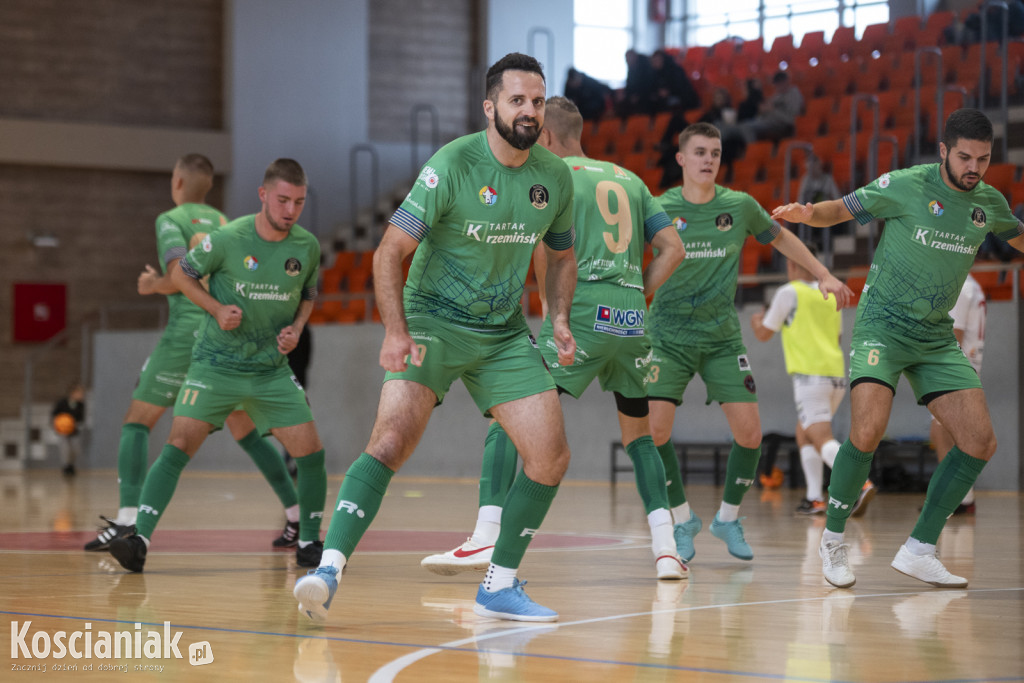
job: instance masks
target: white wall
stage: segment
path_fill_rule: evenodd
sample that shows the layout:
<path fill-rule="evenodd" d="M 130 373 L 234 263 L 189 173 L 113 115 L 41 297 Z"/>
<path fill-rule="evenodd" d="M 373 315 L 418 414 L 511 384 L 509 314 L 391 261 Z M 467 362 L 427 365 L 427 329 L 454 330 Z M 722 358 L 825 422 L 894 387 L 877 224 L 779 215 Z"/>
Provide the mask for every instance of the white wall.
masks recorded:
<path fill-rule="evenodd" d="M 545 72 L 548 96 L 563 94 L 566 74 L 573 61 L 573 2 L 569 0 L 522 0 L 518 2 L 503 2 L 499 0 L 490 0 L 487 4 L 488 20 L 487 41 L 487 61 L 490 65 L 509 52 L 521 52 L 532 55 L 541 62 Z M 550 32 L 554 37 L 553 42 L 543 33 L 535 33 L 531 42 L 531 32 L 534 28 Z M 554 60 L 549 59 L 549 48 L 553 50 Z"/>

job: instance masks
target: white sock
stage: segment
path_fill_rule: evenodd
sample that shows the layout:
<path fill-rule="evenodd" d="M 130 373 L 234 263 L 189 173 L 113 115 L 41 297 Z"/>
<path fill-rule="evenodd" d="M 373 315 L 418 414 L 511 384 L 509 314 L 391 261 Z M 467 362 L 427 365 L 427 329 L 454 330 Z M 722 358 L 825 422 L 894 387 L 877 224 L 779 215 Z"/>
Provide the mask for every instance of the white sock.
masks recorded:
<path fill-rule="evenodd" d="M 971 504 L 975 502 L 975 491 L 973 485 L 967 493 L 963 499 L 961 504 L 967 505 Z"/>
<path fill-rule="evenodd" d="M 823 485 L 824 465 L 822 457 L 813 445 L 805 445 L 800 448 L 800 457 L 807 488 L 806 499 L 812 501 L 821 501 L 823 497 Z"/>
<path fill-rule="evenodd" d="M 483 546 L 494 545 L 500 533 L 500 521 L 502 509 L 500 506 L 481 506 L 478 511 L 478 517 L 474 531 L 472 535 L 472 541 L 478 545 Z"/>
<path fill-rule="evenodd" d="M 831 469 L 833 468 L 836 456 L 841 446 L 839 442 L 832 438 L 821 447 L 821 457 L 825 465 L 826 465 Z"/>
<path fill-rule="evenodd" d="M 680 524 L 687 522 L 691 517 L 691 510 L 688 502 L 684 502 L 684 503 L 676 507 L 671 508 L 671 513 L 675 523 Z"/>
<path fill-rule="evenodd" d="M 347 559 L 344 554 L 337 550 L 333 549 L 324 549 L 319 567 L 331 566 L 340 573 L 346 564 L 347 563 Z"/>
<path fill-rule="evenodd" d="M 738 518 L 739 505 L 734 505 L 726 503 L 723 501 L 720 506 L 720 509 L 717 515 L 718 520 L 721 522 L 732 522 L 737 520 Z"/>
<path fill-rule="evenodd" d="M 291 523 L 299 522 L 299 508 L 298 504 L 292 506 L 285 509 L 286 517 L 287 521 Z"/>
<path fill-rule="evenodd" d="M 908 551 L 915 555 L 919 556 L 934 555 L 936 552 L 936 545 L 925 543 L 911 537 L 908 537 L 907 541 L 904 544 Z"/>
<path fill-rule="evenodd" d="M 120 507 L 118 513 L 115 519 L 115 523 L 124 526 L 136 524 L 138 508 L 136 507 Z"/>
<path fill-rule="evenodd" d="M 841 543 L 843 542 L 844 534 L 841 532 L 836 532 L 825 529 L 822 535 L 822 544 L 834 541 Z"/>
<path fill-rule="evenodd" d="M 139 537 L 143 540 L 145 544 L 147 549 L 149 548 L 150 544 L 150 539 L 144 536 L 139 535 Z"/>
<path fill-rule="evenodd" d="M 516 569 L 503 567 L 491 563 L 489 566 L 482 584 L 485 591 L 490 592 L 496 592 L 513 586 L 517 571 Z"/>
<path fill-rule="evenodd" d="M 653 511 L 647 516 L 652 538 L 652 550 L 656 559 L 664 555 L 676 555 L 676 549 L 673 531 L 672 515 L 667 508 L 660 508 Z"/>

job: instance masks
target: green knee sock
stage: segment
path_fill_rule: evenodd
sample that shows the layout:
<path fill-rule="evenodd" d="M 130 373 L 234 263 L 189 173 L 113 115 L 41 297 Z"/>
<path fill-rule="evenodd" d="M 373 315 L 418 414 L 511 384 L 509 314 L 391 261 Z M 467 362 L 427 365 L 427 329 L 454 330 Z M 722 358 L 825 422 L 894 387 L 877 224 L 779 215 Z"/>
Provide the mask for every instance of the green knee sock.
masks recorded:
<path fill-rule="evenodd" d="M 394 472 L 367 453 L 362 453 L 347 471 L 338 495 L 336 507 L 331 519 L 325 542 L 325 548 L 337 550 L 349 558 L 379 510 L 385 492 Z"/>
<path fill-rule="evenodd" d="M 659 509 L 668 508 L 668 499 L 665 481 L 665 472 L 661 457 L 650 436 L 643 436 L 626 445 L 625 449 L 633 464 L 636 484 L 647 514 Z"/>
<path fill-rule="evenodd" d="M 668 502 L 671 508 L 675 508 L 687 502 L 683 485 L 680 464 L 673 444 L 670 440 L 664 444 L 656 447 L 662 461 L 666 481 Z"/>
<path fill-rule="evenodd" d="M 298 499 L 295 486 L 288 473 L 284 460 L 277 450 L 267 439 L 261 437 L 258 430 L 254 429 L 237 442 L 251 458 L 272 488 L 285 509 L 298 503 Z"/>
<path fill-rule="evenodd" d="M 296 496 L 299 506 L 300 518 L 299 541 L 318 541 L 320 537 L 320 529 L 326 500 L 327 484 L 327 475 L 325 465 L 325 453 L 323 449 L 311 454 L 294 459 L 297 467 L 297 489 Z M 283 464 L 283 459 L 277 456 L 278 461 Z"/>
<path fill-rule="evenodd" d="M 122 426 L 119 444 L 117 465 L 119 488 L 120 507 L 138 507 L 142 485 L 146 473 L 146 467 L 148 459 L 148 440 L 150 431 L 147 426 L 137 423 L 127 423 Z"/>
<path fill-rule="evenodd" d="M 925 543 L 936 544 L 946 522 L 974 483 L 987 462 L 971 456 L 954 446 L 938 466 L 930 479 L 925 502 L 913 531 L 911 537 Z"/>
<path fill-rule="evenodd" d="M 136 530 L 139 535 L 150 538 L 173 495 L 182 472 L 190 459 L 186 453 L 167 443 L 145 477 L 139 500 L 139 512 L 136 524 Z"/>
<path fill-rule="evenodd" d="M 847 439 L 840 448 L 833 465 L 828 494 L 826 529 L 838 533 L 844 533 L 846 522 L 850 515 L 870 472 L 873 453 L 860 451 Z"/>
<path fill-rule="evenodd" d="M 485 441 L 479 491 L 479 507 L 490 506 L 502 506 L 515 478 L 518 455 L 516 448 L 500 424 L 495 421 L 490 425 Z"/>
<path fill-rule="evenodd" d="M 547 486 L 531 480 L 521 471 L 514 481 L 507 497 L 503 504 L 501 530 L 492 557 L 492 564 L 512 569 L 518 568 L 530 542 L 543 521 L 558 490 L 558 486 Z"/>
<path fill-rule="evenodd" d="M 757 474 L 757 470 L 761 452 L 760 446 L 753 448 L 746 448 L 733 441 L 726 465 L 726 476 L 723 497 L 724 502 L 731 505 L 740 505 L 745 494 L 753 484 Z"/>

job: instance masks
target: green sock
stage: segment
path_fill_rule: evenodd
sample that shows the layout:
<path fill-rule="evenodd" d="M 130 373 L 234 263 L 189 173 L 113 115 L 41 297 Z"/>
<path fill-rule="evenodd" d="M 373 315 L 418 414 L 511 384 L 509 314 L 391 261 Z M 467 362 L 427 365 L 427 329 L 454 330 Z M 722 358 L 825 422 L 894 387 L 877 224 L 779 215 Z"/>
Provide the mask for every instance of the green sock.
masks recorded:
<path fill-rule="evenodd" d="M 745 494 L 753 484 L 757 474 L 757 470 L 761 452 L 760 446 L 753 448 L 746 448 L 733 441 L 726 465 L 726 476 L 723 497 L 724 502 L 731 505 L 740 505 Z"/>
<path fill-rule="evenodd" d="M 377 514 L 388 485 L 394 472 L 367 453 L 362 453 L 347 471 L 338 494 L 336 508 L 332 516 L 325 542 L 325 548 L 338 550 L 348 558 L 351 554 Z"/>
<path fill-rule="evenodd" d="M 670 440 L 664 444 L 656 447 L 662 461 L 667 487 L 667 496 L 670 507 L 675 508 L 687 502 L 683 485 L 680 464 L 673 444 Z"/>
<path fill-rule="evenodd" d="M 479 491 L 479 507 L 490 506 L 502 506 L 512 485 L 516 472 L 518 453 L 513 443 L 499 423 L 495 421 L 490 425 L 485 441 Z"/>
<path fill-rule="evenodd" d="M 150 431 L 147 426 L 137 423 L 125 423 L 122 427 L 119 444 L 117 465 L 119 486 L 120 507 L 138 507 L 142 485 L 146 473 L 146 467 L 148 460 L 148 440 Z"/>
<path fill-rule="evenodd" d="M 668 499 L 665 481 L 665 472 L 660 455 L 650 436 L 643 436 L 626 445 L 625 449 L 633 464 L 636 484 L 647 514 L 659 509 L 664 509 L 668 507 Z"/>
<path fill-rule="evenodd" d="M 237 442 L 251 458 L 272 488 L 285 509 L 296 504 L 298 500 L 295 486 L 287 470 L 284 460 L 277 450 L 268 440 L 260 436 L 258 430 L 254 429 Z"/>
<path fill-rule="evenodd" d="M 515 479 L 503 504 L 501 523 L 501 530 L 492 555 L 492 564 L 512 569 L 518 568 L 530 542 L 543 521 L 558 490 L 558 486 L 548 486 L 532 481 L 521 471 Z"/>
<path fill-rule="evenodd" d="M 859 496 L 862 488 L 870 473 L 873 452 L 861 452 L 847 439 L 840 448 L 833 465 L 828 494 L 826 529 L 838 533 L 844 533 L 846 523 Z"/>
<path fill-rule="evenodd" d="M 139 512 L 136 524 L 136 531 L 140 535 L 151 539 L 154 530 L 172 497 L 183 470 L 190 460 L 189 455 L 170 444 L 165 444 L 160 455 L 155 461 L 146 476 L 142 488 L 139 500 Z"/>
<path fill-rule="evenodd" d="M 297 489 L 296 496 L 299 506 L 300 520 L 299 541 L 318 541 L 320 537 L 320 530 L 326 500 L 327 486 L 327 475 L 325 465 L 325 450 L 321 450 L 302 457 L 294 458 L 297 469 Z M 281 457 L 277 456 L 278 460 L 287 474 Z"/>
<path fill-rule="evenodd" d="M 970 456 L 954 446 L 938 466 L 930 479 L 925 502 L 913 531 L 911 537 L 925 543 L 936 544 L 948 518 L 952 515 L 985 466 L 986 461 Z"/>

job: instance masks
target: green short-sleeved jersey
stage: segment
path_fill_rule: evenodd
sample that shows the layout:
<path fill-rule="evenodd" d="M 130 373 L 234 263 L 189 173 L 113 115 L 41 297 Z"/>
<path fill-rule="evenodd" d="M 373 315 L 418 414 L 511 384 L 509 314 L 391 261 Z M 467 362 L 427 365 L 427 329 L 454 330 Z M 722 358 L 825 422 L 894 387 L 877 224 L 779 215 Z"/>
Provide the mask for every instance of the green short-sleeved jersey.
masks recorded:
<path fill-rule="evenodd" d="M 1014 217 L 1001 193 L 981 181 L 970 193 L 953 190 L 943 181 L 937 162 L 890 172 L 843 198 L 845 206 L 861 224 L 877 218 L 886 220 L 885 228 L 874 256 L 857 311 L 856 325 L 877 328 L 914 340 L 931 341 L 952 336 L 952 320 L 948 313 L 956 302 L 979 247 L 990 231 L 1006 241 L 1024 233 L 1024 226 Z"/>
<path fill-rule="evenodd" d="M 658 290 L 652 302 L 648 329 L 654 338 L 656 347 L 660 344 L 712 344 L 741 337 L 741 329 L 735 305 L 740 253 L 748 235 L 752 235 L 762 244 L 770 243 L 779 235 L 780 227 L 750 195 L 715 185 L 715 197 L 705 204 L 693 204 L 683 199 L 680 187 L 672 188 L 657 199 L 679 231 L 686 253 L 685 260 Z"/>
<path fill-rule="evenodd" d="M 538 146 L 534 146 L 526 163 L 517 168 L 509 168 L 498 162 L 489 148 L 485 131 L 456 139 L 436 152 L 424 167 L 408 195 L 390 221 L 422 244 L 416 250 L 404 291 L 405 316 L 430 315 L 473 329 L 495 329 L 524 320 L 520 304 L 532 254 L 540 239 L 553 249 L 564 250 L 573 246 L 573 189 L 569 169 L 557 156 Z"/>
<path fill-rule="evenodd" d="M 191 203 L 186 203 L 159 215 L 156 221 L 157 248 L 161 270 L 166 273 L 168 264 L 182 257 L 206 235 L 227 224 L 227 218 L 219 211 L 207 205 Z M 167 332 L 175 336 L 180 335 L 192 340 L 205 312 L 180 293 L 175 293 L 167 296 L 169 309 Z"/>
<path fill-rule="evenodd" d="M 633 173 L 609 162 L 580 157 L 565 157 L 564 162 L 571 168 L 575 194 L 574 205 L 576 233 L 575 254 L 578 266 L 578 281 L 583 282 L 603 281 L 643 290 L 643 258 L 645 241 L 649 242 L 658 231 L 673 224 L 640 178 Z"/>
<path fill-rule="evenodd" d="M 193 349 L 192 362 L 244 372 L 268 371 L 287 363 L 287 357 L 278 351 L 276 338 L 280 330 L 292 323 L 301 299 L 315 299 L 320 257 L 319 243 L 313 235 L 295 224 L 286 238 L 279 242 L 264 241 L 256 232 L 254 216 L 250 215 L 236 219 L 220 230 L 206 237 L 181 260 L 181 267 L 192 277 L 210 275 L 210 294 L 223 304 L 236 305 L 242 309 L 241 325 L 233 330 L 223 331 L 212 316 L 205 315 L 200 325 L 199 336 Z"/>

